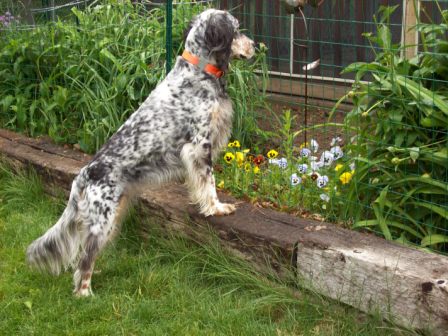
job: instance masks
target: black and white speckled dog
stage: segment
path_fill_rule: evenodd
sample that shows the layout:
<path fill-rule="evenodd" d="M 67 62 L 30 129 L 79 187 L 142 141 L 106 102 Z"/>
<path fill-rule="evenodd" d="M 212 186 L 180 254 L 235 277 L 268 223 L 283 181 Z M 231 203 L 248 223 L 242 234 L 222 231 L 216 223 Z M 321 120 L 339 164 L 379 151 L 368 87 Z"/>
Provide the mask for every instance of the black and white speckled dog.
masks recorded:
<path fill-rule="evenodd" d="M 32 266 L 58 274 L 63 267 L 72 266 L 77 267 L 74 275 L 75 295 L 86 296 L 92 294 L 90 284 L 95 259 L 117 230 L 123 209 L 132 190 L 143 183 L 156 184 L 184 178 L 191 194 L 191 199 L 205 216 L 230 214 L 235 211 L 235 205 L 222 203 L 218 200 L 212 169 L 212 159 L 227 142 L 231 131 L 232 113 L 232 104 L 225 90 L 225 83 L 221 77 L 227 69 L 231 57 L 251 58 L 255 51 L 253 41 L 239 32 L 237 20 L 227 12 L 211 9 L 205 11 L 192 20 L 186 39 L 184 57 L 178 57 L 176 64 L 165 80 L 158 85 L 142 105 L 121 127 L 100 150 L 89 164 L 83 168 L 73 183 L 67 207 L 56 224 L 30 245 L 27 251 L 27 259 Z"/>

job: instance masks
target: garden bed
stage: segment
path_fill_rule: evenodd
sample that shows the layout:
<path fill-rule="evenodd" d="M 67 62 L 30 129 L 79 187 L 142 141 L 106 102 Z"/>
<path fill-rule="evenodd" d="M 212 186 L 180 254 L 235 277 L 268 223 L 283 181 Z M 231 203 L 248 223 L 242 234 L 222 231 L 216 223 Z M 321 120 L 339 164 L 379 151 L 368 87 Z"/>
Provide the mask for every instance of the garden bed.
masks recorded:
<path fill-rule="evenodd" d="M 280 273 L 285 269 L 295 270 L 305 286 L 318 290 L 321 294 L 348 304 L 367 312 L 379 312 L 385 317 L 403 325 L 421 328 L 432 327 L 442 335 L 448 327 L 448 258 L 401 246 L 371 235 L 343 229 L 324 222 L 294 217 L 287 214 L 239 202 L 236 214 L 226 217 L 203 218 L 186 201 L 187 193 L 183 185 L 169 185 L 162 188 L 149 188 L 140 199 L 144 211 L 155 218 L 168 230 L 180 231 L 199 241 L 207 240 L 209 230 L 216 232 L 228 249 L 250 261 L 262 269 L 266 267 L 266 262 Z M 12 132 L 0 130 L 0 155 L 10 161 L 37 169 L 48 183 L 50 193 L 55 191 L 54 185 L 67 189 L 80 168 L 88 162 L 90 156 L 71 149 L 56 146 L 43 139 L 30 139 Z M 238 202 L 228 195 L 220 193 L 220 199 L 232 202 Z"/>

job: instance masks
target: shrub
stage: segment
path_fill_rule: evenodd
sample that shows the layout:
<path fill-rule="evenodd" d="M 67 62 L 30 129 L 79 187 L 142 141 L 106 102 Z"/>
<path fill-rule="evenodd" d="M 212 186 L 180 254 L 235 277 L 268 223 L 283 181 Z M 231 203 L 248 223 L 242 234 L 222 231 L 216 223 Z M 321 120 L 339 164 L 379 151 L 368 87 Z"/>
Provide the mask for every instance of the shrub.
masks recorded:
<path fill-rule="evenodd" d="M 448 11 L 442 11 L 443 24 L 419 24 L 417 28 L 423 42 L 423 49 L 415 58 L 407 60 L 399 56 L 403 48 L 392 44 L 390 31 L 387 22 L 390 15 L 397 7 L 381 7 L 381 18 L 377 23 L 377 34 L 364 34 L 375 47 L 376 60 L 370 63 L 353 63 L 342 72 L 356 72 L 356 82 L 348 96 L 352 97 L 355 108 L 346 116 L 346 122 L 349 127 L 357 129 L 357 137 L 351 148 L 353 153 L 357 153 L 355 175 L 347 196 L 346 216 L 355 218 L 354 228 L 370 228 L 380 232 L 385 238 L 444 250 L 448 241 L 448 180 L 448 103 L 447 99 L 448 89 L 448 44 L 445 38 L 448 28 Z M 361 82 L 368 75 L 369 83 Z"/>

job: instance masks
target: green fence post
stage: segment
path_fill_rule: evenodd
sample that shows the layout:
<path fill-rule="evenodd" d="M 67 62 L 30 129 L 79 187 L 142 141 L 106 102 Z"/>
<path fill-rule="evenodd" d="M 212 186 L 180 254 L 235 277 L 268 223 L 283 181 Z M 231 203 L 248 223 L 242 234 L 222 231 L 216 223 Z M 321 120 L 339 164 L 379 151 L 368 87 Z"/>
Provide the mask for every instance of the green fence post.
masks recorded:
<path fill-rule="evenodd" d="M 172 59 L 172 8 L 173 10 L 172 0 L 167 0 L 166 3 L 166 71 L 167 75 L 170 72 L 172 64 L 171 65 Z"/>

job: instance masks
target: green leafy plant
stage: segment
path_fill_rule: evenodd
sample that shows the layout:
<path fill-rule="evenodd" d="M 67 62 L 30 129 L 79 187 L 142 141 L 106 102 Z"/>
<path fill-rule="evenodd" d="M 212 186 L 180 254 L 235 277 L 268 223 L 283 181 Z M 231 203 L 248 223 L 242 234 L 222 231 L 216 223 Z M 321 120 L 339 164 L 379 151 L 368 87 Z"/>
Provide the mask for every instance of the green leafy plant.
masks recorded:
<path fill-rule="evenodd" d="M 90 7 L 83 11 L 71 9 L 79 24 L 75 25 L 67 21 L 51 22 L 31 30 L 12 31 L 0 40 L 0 73 L 2 73 L 0 107 L 2 113 L 1 124 L 32 135 L 47 134 L 58 142 L 69 143 L 78 143 L 83 150 L 91 152 L 98 148 L 122 123 L 141 102 L 163 76 L 164 51 L 158 42 L 164 39 L 163 11 L 159 9 L 143 12 L 144 7 L 134 6 L 129 2 L 108 1 L 104 4 Z"/>
<path fill-rule="evenodd" d="M 108 0 L 99 5 L 91 6 L 82 11 L 73 7 L 72 12 L 78 24 L 63 20 L 48 23 L 29 30 L 6 29 L 0 38 L 0 127 L 7 127 L 34 136 L 46 134 L 59 143 L 79 144 L 81 149 L 91 153 L 98 149 L 138 107 L 150 92 L 165 75 L 165 35 L 167 23 L 163 6 L 148 10 L 143 5 L 129 1 Z M 264 51 L 259 53 L 253 64 L 235 63 L 229 76 L 229 91 L 235 103 L 235 132 L 243 140 L 250 139 L 256 130 L 255 111 L 264 102 L 264 95 L 257 94 L 259 78 L 265 77 L 255 75 L 254 68 L 265 69 Z M 172 55 L 178 55 L 183 46 L 183 33 L 190 19 L 207 7 L 200 4 L 193 6 L 181 2 L 174 6 L 172 28 Z"/>
<path fill-rule="evenodd" d="M 376 21 L 376 34 L 365 34 L 373 46 L 377 45 L 379 49 L 373 47 L 376 57 L 372 63 L 354 63 L 347 67 L 342 73 L 355 72 L 355 84 L 347 96 L 353 98 L 354 108 L 347 116 L 345 121 L 348 126 L 357 130 L 355 141 L 351 146 L 352 153 L 357 153 L 354 180 L 347 195 L 346 216 L 355 218 L 354 228 L 369 228 L 381 233 L 387 239 L 447 251 L 448 235 L 448 210 L 447 205 L 448 183 L 447 179 L 448 165 L 448 71 L 448 50 L 445 35 L 448 31 L 448 11 L 442 11 L 442 24 L 420 24 L 415 27 L 420 32 L 424 50 L 412 59 L 406 59 L 401 56 L 404 46 L 393 45 L 388 23 L 389 16 L 397 7 L 381 7 L 380 19 Z M 361 80 L 370 79 L 367 83 Z"/>
<path fill-rule="evenodd" d="M 227 78 L 228 88 L 228 92 L 233 102 L 234 112 L 232 133 L 234 138 L 240 139 L 243 144 L 249 146 L 260 140 L 261 131 L 258 125 L 258 121 L 260 110 L 268 108 L 266 100 L 266 93 L 268 78 L 268 71 L 266 59 L 266 47 L 262 45 L 257 51 L 254 60 L 249 62 L 245 60 L 237 60 L 232 63 L 230 67 L 230 71 Z"/>

